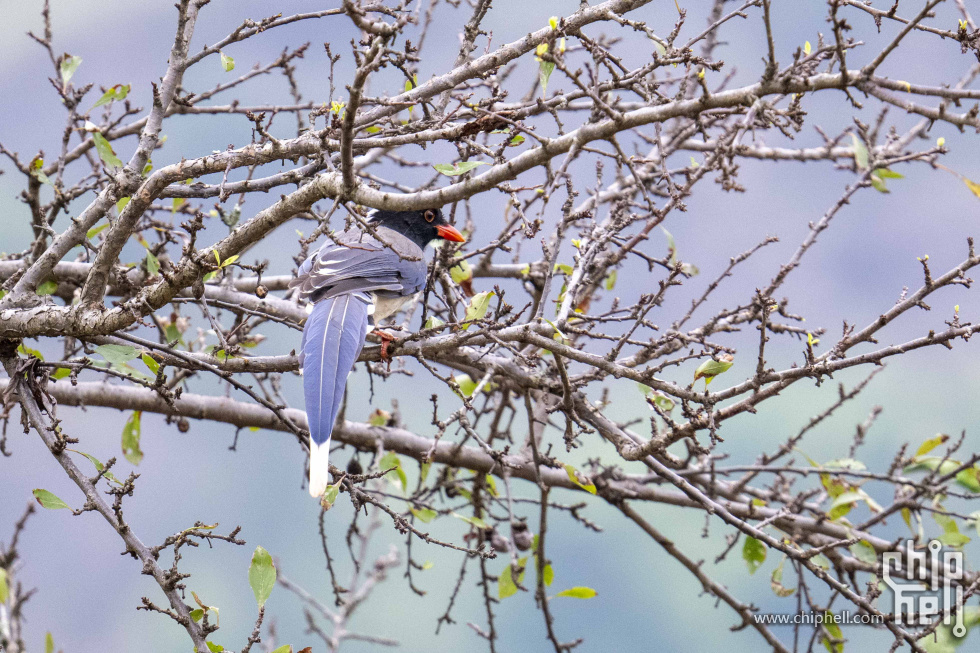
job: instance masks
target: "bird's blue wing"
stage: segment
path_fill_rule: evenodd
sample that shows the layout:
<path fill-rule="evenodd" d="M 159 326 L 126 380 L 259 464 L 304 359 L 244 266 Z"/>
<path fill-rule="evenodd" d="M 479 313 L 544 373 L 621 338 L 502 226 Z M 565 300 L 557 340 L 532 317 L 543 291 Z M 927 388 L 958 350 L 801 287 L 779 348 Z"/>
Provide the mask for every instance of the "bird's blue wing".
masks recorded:
<path fill-rule="evenodd" d="M 371 299 L 361 293 L 345 293 L 316 303 L 305 325 L 301 357 L 303 368 L 305 401 L 310 433 L 310 493 L 315 497 L 322 495 L 329 481 L 328 458 L 331 432 L 343 398 L 347 378 L 362 349 L 368 328 L 368 307 Z"/>
<path fill-rule="evenodd" d="M 301 356 L 304 378 L 304 391 L 310 434 L 310 493 L 315 497 L 321 496 L 329 482 L 328 459 L 331 431 L 344 395 L 346 380 L 363 346 L 369 323 L 369 310 L 375 295 L 390 297 L 408 297 L 420 291 L 425 285 L 426 268 L 421 248 L 400 234 L 384 227 L 377 227 L 377 231 L 383 242 L 366 233 L 354 230 L 337 234 L 303 263 L 290 287 L 299 289 L 301 295 L 315 304 L 305 325 Z"/>
<path fill-rule="evenodd" d="M 379 292 L 393 295 L 410 296 L 420 291 L 425 285 L 426 267 L 421 248 L 396 232 L 380 226 L 377 230 L 386 243 L 380 242 L 369 234 L 356 231 L 344 232 L 336 235 L 303 263 L 290 287 L 299 289 L 302 294 L 313 302 L 351 292 Z"/>

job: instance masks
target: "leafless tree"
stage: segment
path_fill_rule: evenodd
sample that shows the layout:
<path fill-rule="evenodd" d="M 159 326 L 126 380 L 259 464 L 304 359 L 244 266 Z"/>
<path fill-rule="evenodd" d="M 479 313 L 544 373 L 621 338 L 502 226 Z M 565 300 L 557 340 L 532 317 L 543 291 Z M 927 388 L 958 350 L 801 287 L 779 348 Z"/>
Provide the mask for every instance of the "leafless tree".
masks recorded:
<path fill-rule="evenodd" d="M 885 644 L 920 651 L 947 635 L 940 619 L 925 627 L 904 626 L 880 597 L 881 553 L 905 550 L 883 528 L 903 519 L 918 545 L 937 535 L 946 547 L 963 547 L 977 518 L 967 503 L 980 491 L 980 459 L 959 436 L 900 446 L 891 461 L 861 464 L 859 449 L 878 412 L 857 426 L 851 448 L 810 460 L 801 454 L 809 434 L 860 393 L 891 357 L 968 340 L 980 327 L 945 309 L 919 338 L 880 344 L 882 329 L 924 308 L 942 288 L 966 293 L 980 256 L 965 242 L 959 264 L 937 272 L 923 256 L 921 286 L 867 299 L 879 316 L 867 324 L 846 322 L 838 335 L 807 325 L 780 293 L 785 282 L 857 194 L 885 192 L 905 168 L 924 166 L 959 175 L 942 164 L 946 143 L 928 135 L 936 122 L 958 126 L 968 147 L 977 148 L 980 34 L 964 0 L 889 3 L 827 0 L 828 35 L 789 50 L 770 26 L 770 0 L 714 1 L 707 24 L 690 25 L 679 2 L 674 25 L 654 25 L 644 16 L 649 0 L 586 2 L 513 42 L 497 44 L 482 26 L 492 0 L 342 1 L 333 9 L 246 21 L 219 42 L 198 48 L 193 31 L 212 9 L 206 0 L 177 0 L 173 47 L 147 109 L 132 105 L 128 85 L 97 90 L 71 82 L 80 58 L 59 52 L 46 2 L 43 33 L 31 35 L 50 59 L 53 84 L 66 124 L 54 156 L 0 149 L 12 174 L 20 174 L 34 242 L 0 261 L 0 352 L 5 425 L 0 452 L 17 457 L 8 435 L 17 421 L 45 443 L 82 498 L 34 493 L 45 508 L 76 504 L 100 514 L 162 593 L 140 607 L 172 618 L 204 652 L 220 626 L 178 568 L 182 547 L 218 540 L 241 545 L 238 529 L 220 535 L 209 526 L 205 502 L 197 525 L 153 546 L 143 543 L 122 510 L 140 482 L 90 454 L 63 406 L 131 410 L 121 453 L 138 464 L 141 414 L 161 413 L 183 432 L 193 419 L 284 432 L 306 447 L 306 414 L 282 394 L 280 378 L 298 373 L 298 334 L 307 312 L 287 287 L 295 267 L 329 231 L 362 222 L 368 208 L 408 210 L 442 207 L 470 241 L 440 246 L 430 264 L 427 291 L 388 329 L 397 336 L 384 363 L 378 344 L 368 344 L 360 359 L 376 380 L 407 373 L 462 400 L 450 405 L 432 392 L 429 432 L 407 431 L 396 412 L 377 411 L 369 423 L 342 420 L 333 433 L 336 447 L 368 453 L 339 470 L 321 505 L 321 538 L 334 596 L 318 596 L 280 574 L 278 583 L 304 600 L 310 631 L 334 651 L 351 637 L 391 645 L 384 637 L 351 632 L 347 619 L 391 570 L 404 565 L 406 583 L 416 590 L 419 547 L 448 546 L 460 561 L 459 581 L 438 624 L 450 623 L 458 593 L 480 593 L 486 619 L 469 625 L 493 652 L 498 646 L 497 605 L 519 591 L 532 594 L 552 648 L 569 651 L 590 635 L 587 627 L 557 633 L 555 597 L 590 598 L 591 589 L 552 587 L 549 520 L 560 512 L 592 531 L 588 506 L 604 501 L 691 573 L 691 581 L 735 613 L 735 629 L 752 628 L 772 650 L 844 650 L 840 628 L 816 625 L 776 631 L 754 618 L 757 608 L 711 577 L 708 565 L 641 512 L 650 503 L 679 507 L 728 539 L 715 564 L 737 550 L 752 571 L 769 555 L 783 558 L 770 582 L 789 610 L 846 611 L 877 617 Z M 745 193 L 738 170 L 746 158 L 778 165 L 799 160 L 850 171 L 852 179 L 786 260 L 752 293 L 718 302 L 718 289 L 774 237 L 732 256 L 721 276 L 706 281 L 660 228 L 669 227 L 699 186 Z M 727 464 L 726 424 L 795 387 L 819 385 L 854 367 L 868 373 L 752 466 Z M 330 60 L 329 89 L 302 92 L 294 76 L 309 43 L 238 75 L 229 52 L 302 21 L 356 24 L 360 40 L 323 43 Z M 151 157 L 167 158 L 162 128 L 174 116 L 243 116 L 252 124 L 228 150 L 176 152 L 177 162 L 154 168 Z M 0 650 L 23 651 L 19 622 L 30 594 L 18 572 L 18 540 L 30 509 L 0 552 Z M 716 51 L 726 29 L 745 20 L 764 24 L 768 53 L 756 82 L 739 87 Z M 905 40 L 914 33 L 933 47 L 961 51 L 961 70 L 937 70 L 930 86 L 880 76 L 883 62 L 915 53 Z M 348 500 L 357 508 L 345 542 L 355 564 L 353 579 L 335 575 L 325 529 L 331 504 Z M 864 104 L 881 108 L 877 120 L 830 133 L 807 123 L 806 106 L 818 94 L 838 103 L 842 115 Z M 623 379 L 641 385 L 651 413 L 620 424 L 607 414 L 611 383 Z M 426 80 L 417 74 L 425 43 L 450 29 L 461 41 L 454 65 Z M 220 100 L 270 72 L 285 76 L 292 98 L 260 105 Z M 250 262 L 249 249 L 296 220 L 308 225 L 287 260 Z M 221 64 L 231 80 L 203 92 L 183 82 L 189 68 Z M 507 205 L 499 230 L 482 219 L 474 204 L 503 195 Z M 456 517 L 468 532 L 449 542 L 430 535 L 431 522 Z M 218 379 L 226 392 L 196 395 L 186 384 L 207 375 Z M 276 633 L 263 634 L 264 607 L 243 652 L 260 642 L 272 651 Z M 405 544 L 373 561 L 366 543 L 385 537 Z M 44 360 L 30 339 L 58 340 L 64 354 Z M 575 448 L 602 442 L 587 464 L 564 464 Z M 980 575 L 971 571 L 954 581 L 973 597 Z M 883 47 L 866 46 L 858 34 L 892 34 Z M 772 368 L 773 352 L 788 352 L 795 362 L 783 369 Z M 940 25 L 934 9 L 957 12 L 959 25 Z M 674 300 L 681 285 L 698 288 L 693 302 Z M 280 335 L 264 356 L 250 351 L 271 334 Z M 539 74 L 530 80 L 514 73 L 530 60 Z M 624 283 L 625 270 L 640 270 L 644 283 Z M 332 66 L 348 62 L 354 74 L 342 77 Z M 253 210 L 270 191 L 279 200 Z M 132 241 L 145 248 L 132 265 Z"/>

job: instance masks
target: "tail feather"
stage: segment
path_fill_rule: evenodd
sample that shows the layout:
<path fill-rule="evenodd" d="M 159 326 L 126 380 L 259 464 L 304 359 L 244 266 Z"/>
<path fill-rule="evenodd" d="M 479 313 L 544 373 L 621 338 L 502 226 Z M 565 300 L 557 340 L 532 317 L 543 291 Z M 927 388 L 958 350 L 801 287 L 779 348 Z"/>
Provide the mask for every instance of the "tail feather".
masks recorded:
<path fill-rule="evenodd" d="M 315 497 L 321 496 L 329 482 L 328 459 L 331 432 L 344 395 L 347 378 L 363 346 L 368 325 L 368 298 L 358 294 L 345 294 L 317 302 L 304 327 L 302 354 L 305 399 L 310 435 L 310 494 Z"/>

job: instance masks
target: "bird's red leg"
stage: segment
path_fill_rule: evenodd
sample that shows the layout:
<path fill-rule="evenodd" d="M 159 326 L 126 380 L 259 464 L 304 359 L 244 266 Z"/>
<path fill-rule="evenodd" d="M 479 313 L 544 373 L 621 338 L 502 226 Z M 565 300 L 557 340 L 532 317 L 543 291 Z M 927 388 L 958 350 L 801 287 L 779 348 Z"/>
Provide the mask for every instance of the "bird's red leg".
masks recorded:
<path fill-rule="evenodd" d="M 371 333 L 381 339 L 381 360 L 387 363 L 390 370 L 391 357 L 388 354 L 388 348 L 389 344 L 397 339 L 395 336 L 382 331 L 380 329 L 376 329 Z"/>

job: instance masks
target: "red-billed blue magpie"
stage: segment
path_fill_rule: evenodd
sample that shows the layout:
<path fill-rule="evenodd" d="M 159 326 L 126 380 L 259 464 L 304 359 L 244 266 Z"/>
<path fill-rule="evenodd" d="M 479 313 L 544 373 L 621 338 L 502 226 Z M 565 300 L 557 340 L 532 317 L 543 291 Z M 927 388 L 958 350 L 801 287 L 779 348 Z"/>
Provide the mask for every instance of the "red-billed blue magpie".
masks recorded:
<path fill-rule="evenodd" d="M 372 331 L 376 323 L 397 311 L 425 286 L 427 268 L 423 251 L 429 242 L 437 238 L 464 243 L 463 235 L 446 221 L 439 209 L 407 212 L 374 211 L 368 219 L 366 229 L 353 228 L 331 235 L 329 241 L 303 263 L 290 287 L 299 289 L 301 296 L 314 303 L 304 327 L 300 358 L 303 369 L 305 402 L 310 434 L 310 494 L 316 498 L 322 495 L 329 481 L 328 460 L 331 433 L 345 390 L 346 380 L 364 344 L 366 335 Z"/>

